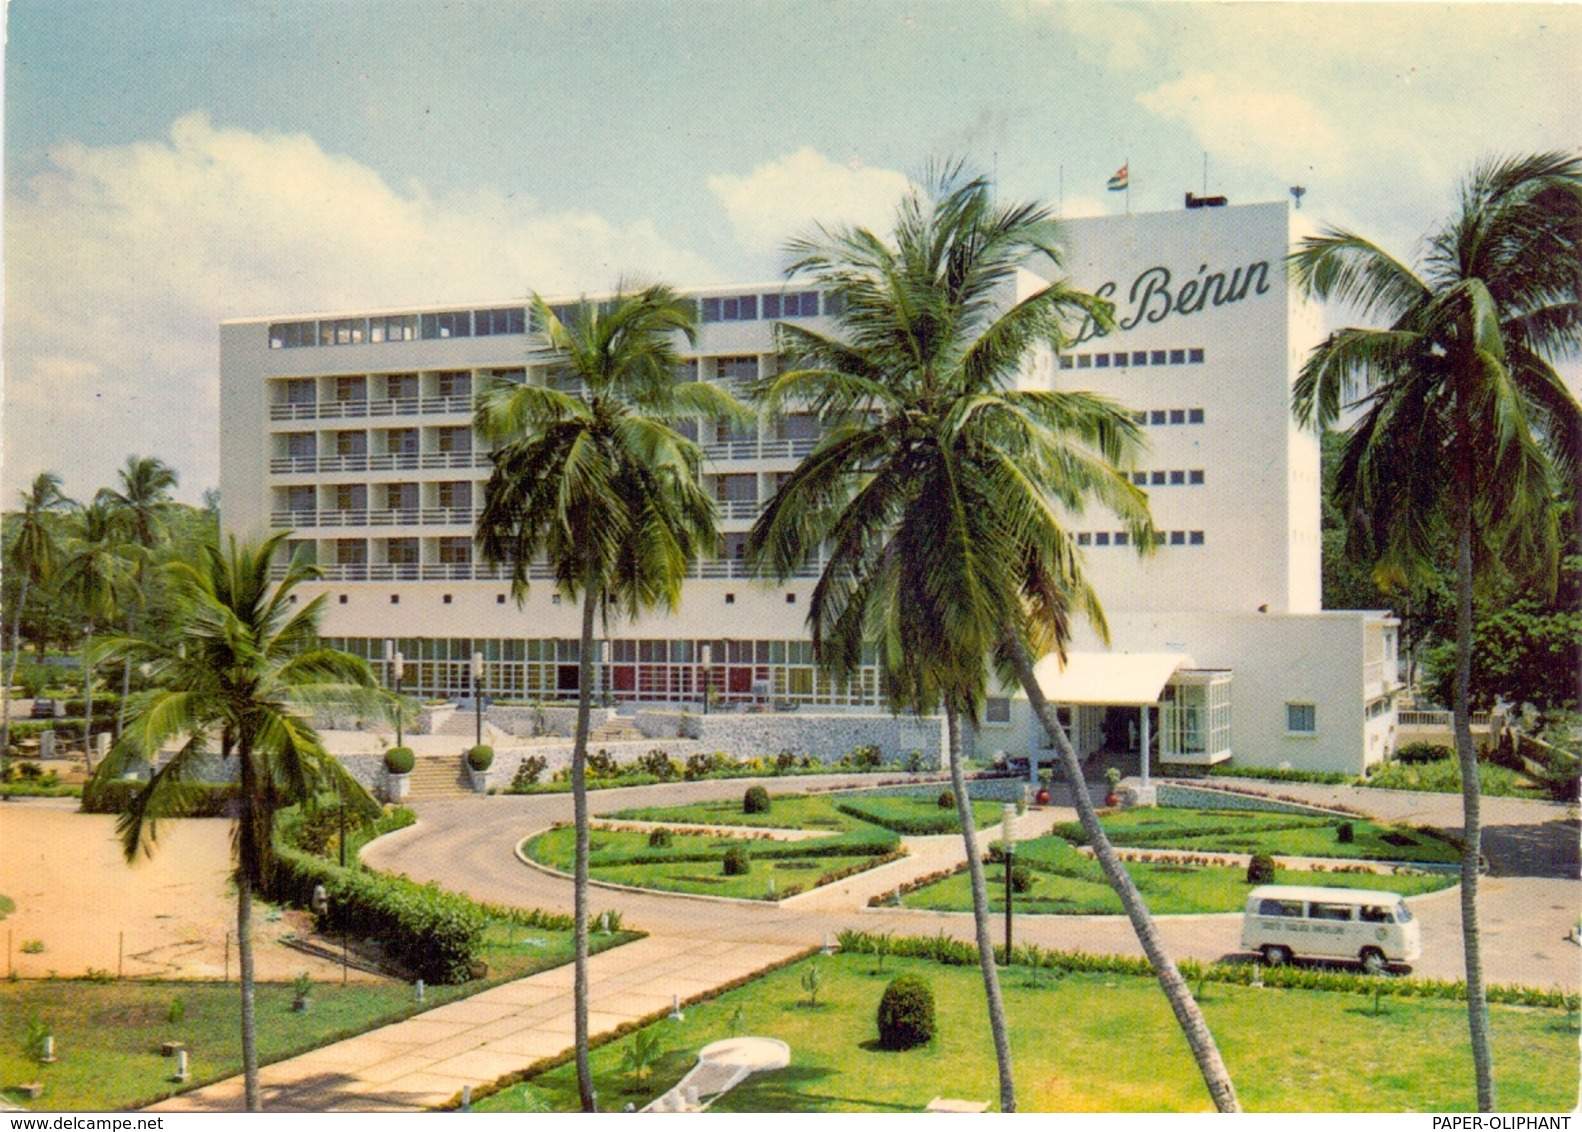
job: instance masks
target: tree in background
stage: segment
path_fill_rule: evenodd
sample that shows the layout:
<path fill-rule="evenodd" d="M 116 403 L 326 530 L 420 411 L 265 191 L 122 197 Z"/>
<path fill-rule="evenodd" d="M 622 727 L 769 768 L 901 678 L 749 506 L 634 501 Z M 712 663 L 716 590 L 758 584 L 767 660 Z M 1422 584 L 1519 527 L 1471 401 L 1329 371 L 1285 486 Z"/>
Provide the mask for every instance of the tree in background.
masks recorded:
<path fill-rule="evenodd" d="M 12 618 L 12 656 L 7 675 L 2 717 L 0 715 L 0 751 L 9 741 L 11 696 L 9 690 L 15 683 L 21 648 L 22 617 L 30 595 L 41 590 L 51 579 L 60 561 L 60 550 L 50 515 L 70 507 L 73 503 L 61 492 L 61 479 L 56 473 L 45 471 L 36 476 L 30 489 L 22 493 L 22 510 L 14 533 L 7 543 L 5 554 L 5 573 L 20 580 Z"/>

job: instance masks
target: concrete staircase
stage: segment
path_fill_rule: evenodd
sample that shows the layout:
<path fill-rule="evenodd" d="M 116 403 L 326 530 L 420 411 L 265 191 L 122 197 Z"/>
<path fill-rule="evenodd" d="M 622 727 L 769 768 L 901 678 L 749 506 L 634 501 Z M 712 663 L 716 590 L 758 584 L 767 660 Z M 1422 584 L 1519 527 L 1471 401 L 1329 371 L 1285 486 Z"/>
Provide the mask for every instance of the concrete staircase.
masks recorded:
<path fill-rule="evenodd" d="M 473 793 L 465 756 L 417 756 L 409 782 L 407 801 L 460 797 Z"/>
<path fill-rule="evenodd" d="M 465 740 L 465 746 L 470 748 L 475 739 L 477 723 L 473 711 L 457 711 L 441 724 L 433 733 L 437 735 L 452 736 Z M 485 720 L 482 727 L 482 743 L 498 748 L 511 742 L 513 737 L 493 726 Z"/>
<path fill-rule="evenodd" d="M 589 739 L 590 745 L 595 744 L 624 741 L 642 741 L 646 736 L 633 725 L 631 721 L 618 717 L 613 717 L 605 723 L 590 730 Z"/>

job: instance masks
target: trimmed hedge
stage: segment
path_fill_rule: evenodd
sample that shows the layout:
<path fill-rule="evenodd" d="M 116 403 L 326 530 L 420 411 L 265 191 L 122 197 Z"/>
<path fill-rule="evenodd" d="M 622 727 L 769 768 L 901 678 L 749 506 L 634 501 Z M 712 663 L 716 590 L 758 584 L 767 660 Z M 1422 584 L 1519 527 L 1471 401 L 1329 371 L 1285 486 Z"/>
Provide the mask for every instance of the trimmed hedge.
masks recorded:
<path fill-rule="evenodd" d="M 733 845 L 726 850 L 722 859 L 722 867 L 723 875 L 732 876 L 747 875 L 750 871 L 750 857 L 746 847 L 739 845 Z"/>
<path fill-rule="evenodd" d="M 121 814 L 128 809 L 132 801 L 145 787 L 146 783 L 136 780 L 117 779 L 104 782 L 91 780 L 84 786 L 82 796 L 82 812 L 100 814 Z M 197 783 L 183 785 L 186 801 L 181 817 L 215 817 L 226 816 L 230 804 L 239 797 L 240 789 L 238 784 L 208 784 Z"/>
<path fill-rule="evenodd" d="M 323 884 L 329 898 L 328 910 L 319 916 L 319 930 L 348 933 L 380 940 L 386 953 L 416 976 L 436 985 L 466 982 L 471 976 L 471 968 L 481 949 L 487 918 L 484 908 L 464 896 L 443 891 L 435 885 L 420 885 L 403 878 L 344 868 L 296 850 L 280 847 L 264 893 L 268 899 L 300 906 L 309 906 L 315 886 Z"/>
<path fill-rule="evenodd" d="M 960 826 L 952 794 L 948 811 L 942 807 L 937 814 L 922 814 L 906 817 L 885 813 L 866 807 L 860 802 L 836 802 L 835 807 L 839 812 L 907 836 L 923 836 L 960 832 Z M 939 800 L 943 803 L 946 795 L 942 795 Z"/>
<path fill-rule="evenodd" d="M 763 786 L 753 785 L 746 790 L 743 801 L 743 814 L 756 814 L 769 813 L 771 809 L 771 802 L 769 794 Z"/>
<path fill-rule="evenodd" d="M 479 744 L 469 750 L 467 757 L 469 767 L 475 772 L 482 773 L 489 770 L 494 760 L 494 751 L 491 745 Z"/>
<path fill-rule="evenodd" d="M 415 755 L 411 748 L 404 746 L 390 748 L 385 754 L 384 761 L 387 772 L 394 774 L 404 774 L 411 773 L 415 765 Z"/>

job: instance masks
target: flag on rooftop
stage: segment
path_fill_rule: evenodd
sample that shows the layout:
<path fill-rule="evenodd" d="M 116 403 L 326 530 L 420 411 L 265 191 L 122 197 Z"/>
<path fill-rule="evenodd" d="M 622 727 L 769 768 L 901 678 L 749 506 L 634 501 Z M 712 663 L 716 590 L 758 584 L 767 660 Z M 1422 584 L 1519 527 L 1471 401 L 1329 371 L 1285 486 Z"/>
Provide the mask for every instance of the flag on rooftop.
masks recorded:
<path fill-rule="evenodd" d="M 1122 165 L 1112 177 L 1107 181 L 1107 188 L 1111 191 L 1120 191 L 1128 188 L 1129 168 L 1129 163 Z"/>

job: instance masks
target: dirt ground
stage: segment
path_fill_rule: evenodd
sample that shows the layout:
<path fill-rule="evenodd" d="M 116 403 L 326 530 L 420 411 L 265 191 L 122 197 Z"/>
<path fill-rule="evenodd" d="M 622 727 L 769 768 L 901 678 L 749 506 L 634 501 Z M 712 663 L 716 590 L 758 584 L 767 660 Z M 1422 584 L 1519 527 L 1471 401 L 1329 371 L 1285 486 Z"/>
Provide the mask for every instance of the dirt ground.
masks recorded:
<path fill-rule="evenodd" d="M 115 816 L 79 814 L 76 799 L 0 802 L 0 893 L 15 902 L 15 910 L 0 921 L 6 951 L 4 973 L 26 978 L 82 976 L 97 970 L 112 976 L 205 979 L 236 978 L 235 895 L 229 879 L 231 822 L 223 819 L 195 819 L 160 822 L 155 855 L 127 865 L 114 832 Z M 287 933 L 309 934 L 312 925 L 306 913 L 280 911 L 255 904 L 254 925 L 256 976 L 263 981 L 286 980 L 306 970 L 320 983 L 341 978 L 340 965 L 299 952 L 278 942 Z M 364 982 L 378 978 L 351 969 L 350 978 Z"/>

